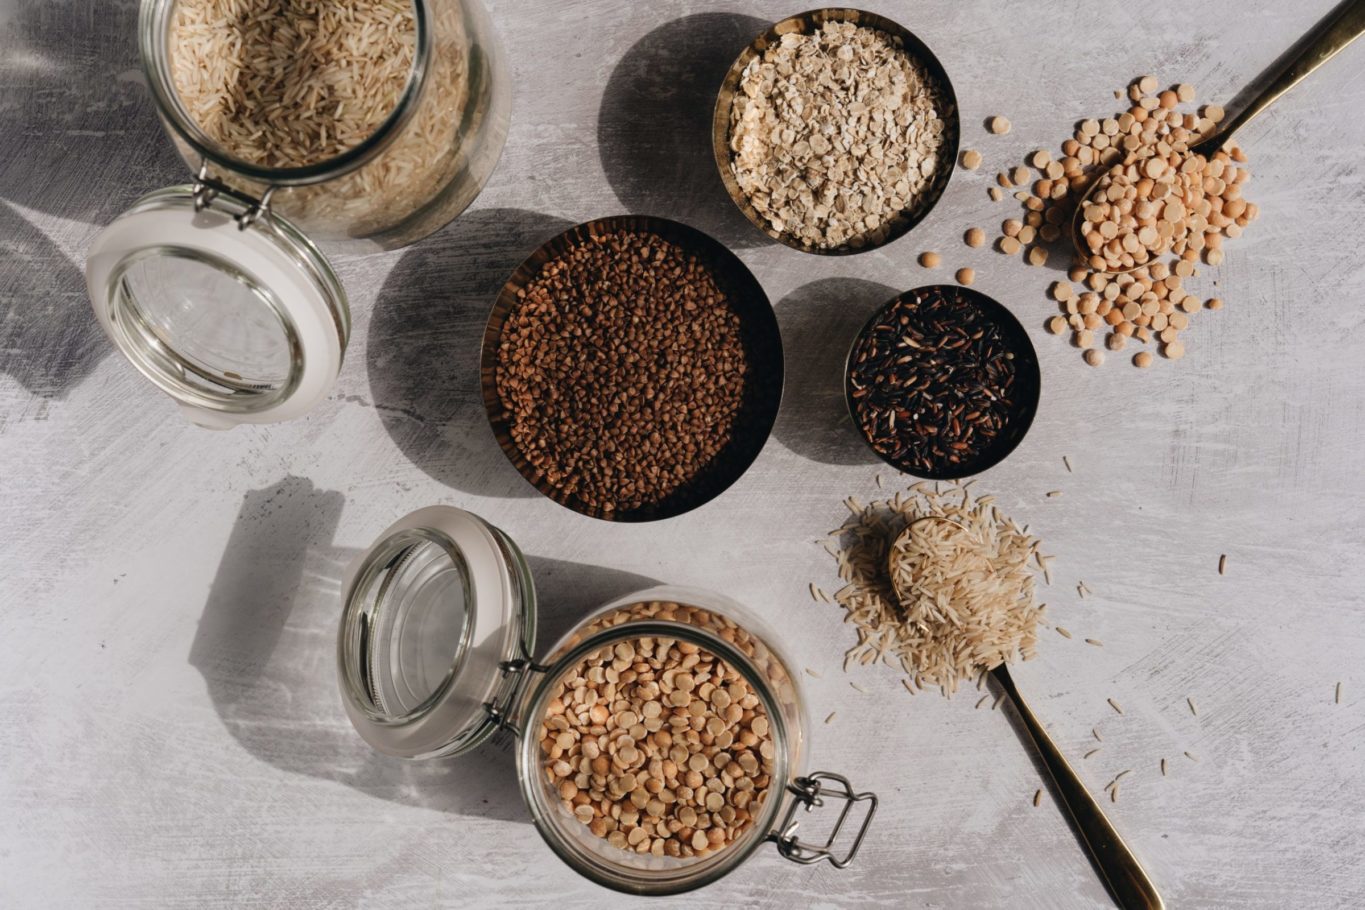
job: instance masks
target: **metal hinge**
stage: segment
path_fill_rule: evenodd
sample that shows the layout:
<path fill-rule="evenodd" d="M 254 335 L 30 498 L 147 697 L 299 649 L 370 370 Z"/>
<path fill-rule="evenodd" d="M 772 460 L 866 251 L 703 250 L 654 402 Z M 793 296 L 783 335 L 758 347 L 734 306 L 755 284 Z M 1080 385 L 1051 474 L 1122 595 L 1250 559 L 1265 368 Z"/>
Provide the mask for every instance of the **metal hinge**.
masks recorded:
<path fill-rule="evenodd" d="M 192 187 L 192 195 L 195 212 L 200 212 L 209 207 L 220 195 L 227 196 L 245 206 L 244 210 L 232 216 L 236 222 L 239 230 L 244 230 L 263 219 L 269 219 L 271 212 L 271 199 L 276 188 L 272 185 L 267 187 L 262 196 L 258 198 L 236 189 L 209 175 L 208 161 L 204 159 Z"/>
<path fill-rule="evenodd" d="M 853 861 L 870 826 L 878 805 L 877 796 L 871 792 L 855 793 L 849 781 L 840 775 L 824 772 L 818 772 L 797 779 L 787 787 L 794 797 L 776 834 L 770 835 L 770 839 L 775 840 L 780 854 L 788 859 L 801 864 L 812 864 L 825 859 L 841 870 Z M 843 807 L 826 841 L 821 845 L 806 843 L 795 837 L 800 821 L 797 817 L 798 808 L 804 807 L 807 812 L 825 805 L 825 801 L 831 798 L 843 801 Z M 867 812 L 846 855 L 839 857 L 834 854 L 833 848 L 853 807 L 864 802 L 868 803 Z"/>

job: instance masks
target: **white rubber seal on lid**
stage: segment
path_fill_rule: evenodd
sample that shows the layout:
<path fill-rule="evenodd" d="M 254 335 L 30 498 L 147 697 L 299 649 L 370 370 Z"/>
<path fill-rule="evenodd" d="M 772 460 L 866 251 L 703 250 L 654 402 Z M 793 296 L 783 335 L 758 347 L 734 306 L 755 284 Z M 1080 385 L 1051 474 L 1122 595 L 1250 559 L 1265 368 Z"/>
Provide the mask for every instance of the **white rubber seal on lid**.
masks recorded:
<path fill-rule="evenodd" d="M 148 195 L 99 233 L 89 251 L 86 266 L 87 290 L 100 325 L 123 354 L 150 380 L 179 403 L 189 420 L 213 428 L 287 420 L 305 413 L 328 394 L 339 371 L 350 328 L 345 295 L 328 262 L 298 230 L 278 216 L 269 214 L 241 229 L 236 218 L 246 208 L 224 197 L 196 213 L 190 187 L 172 187 Z M 234 360 L 260 365 L 261 377 L 234 365 Z M 222 347 L 237 348 L 241 356 L 220 356 Z M 208 326 L 214 337 L 194 337 Z"/>
<path fill-rule="evenodd" d="M 338 641 L 338 676 L 347 714 L 360 735 L 379 752 L 406 758 L 422 758 L 460 754 L 485 740 L 499 724 L 489 709 L 506 683 L 505 665 L 522 655 L 525 621 L 523 598 L 528 598 L 494 529 L 468 511 L 438 505 L 413 512 L 384 531 L 374 545 L 354 561 L 346 574 L 342 623 Z"/>

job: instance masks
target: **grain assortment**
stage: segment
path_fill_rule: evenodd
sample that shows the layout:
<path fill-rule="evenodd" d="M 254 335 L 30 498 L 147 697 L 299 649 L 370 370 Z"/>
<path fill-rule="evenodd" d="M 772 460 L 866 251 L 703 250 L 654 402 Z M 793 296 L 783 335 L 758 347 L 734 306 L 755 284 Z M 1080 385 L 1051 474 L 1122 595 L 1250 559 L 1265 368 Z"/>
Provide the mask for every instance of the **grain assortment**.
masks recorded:
<path fill-rule="evenodd" d="M 902 294 L 875 314 L 859 335 L 849 356 L 846 390 L 851 413 L 866 442 L 885 461 L 903 471 L 927 477 L 959 477 L 984 469 L 1009 453 L 1026 432 L 1038 402 L 1038 366 L 1025 332 L 1002 307 L 977 292 L 950 286 L 931 286 Z"/>
<path fill-rule="evenodd" d="M 800 248 L 822 251 L 868 249 L 895 238 L 930 208 L 941 193 L 956 154 L 956 112 L 949 92 L 934 73 L 937 67 L 912 55 L 903 36 L 852 21 L 830 19 L 803 30 L 786 31 L 749 60 L 739 77 L 726 126 L 728 162 L 721 164 L 763 227 Z"/>
<path fill-rule="evenodd" d="M 759 697 L 737 670 L 696 644 L 671 639 L 647 637 L 616 642 L 590 654 L 557 682 L 539 730 L 544 777 L 558 794 L 562 806 L 595 835 L 622 851 L 680 858 L 707 856 L 736 842 L 751 828 L 769 790 L 775 752 L 768 717 Z"/>
<path fill-rule="evenodd" d="M 749 330 L 740 312 L 736 292 L 705 257 L 646 229 L 580 229 L 521 286 L 493 343 L 495 388 L 511 444 L 535 477 L 564 499 L 593 514 L 609 517 L 691 497 L 706 498 L 732 459 L 755 455 L 773 414 L 771 385 L 780 387 L 781 353 L 776 338 Z"/>

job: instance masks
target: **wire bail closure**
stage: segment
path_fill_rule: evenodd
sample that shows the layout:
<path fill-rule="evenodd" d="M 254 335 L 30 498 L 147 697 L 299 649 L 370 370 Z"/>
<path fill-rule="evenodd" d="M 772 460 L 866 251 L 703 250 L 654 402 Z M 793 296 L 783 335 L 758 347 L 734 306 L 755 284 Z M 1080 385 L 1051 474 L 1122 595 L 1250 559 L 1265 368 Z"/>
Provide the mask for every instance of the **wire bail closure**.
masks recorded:
<path fill-rule="evenodd" d="M 502 677 L 492 698 L 484 704 L 484 709 L 489 719 L 499 727 L 508 731 L 514 736 L 519 738 L 523 733 L 517 722 L 516 705 L 518 698 L 531 673 L 546 673 L 550 668 L 536 663 L 525 656 L 499 663 L 499 670 Z"/>
<path fill-rule="evenodd" d="M 790 804 L 777 834 L 770 835 L 782 856 L 796 863 L 811 865 L 825 859 L 838 869 L 846 868 L 854 859 L 869 829 L 878 805 L 878 798 L 873 792 L 855 793 L 849 781 L 843 776 L 826 772 L 815 772 L 809 776 L 798 778 L 787 788 L 795 797 Z M 808 812 L 815 808 L 824 806 L 826 799 L 842 800 L 843 807 L 829 836 L 821 846 L 800 841 L 796 835 L 801 821 L 796 817 L 798 809 L 802 807 Z M 839 857 L 833 852 L 833 848 L 854 806 L 864 802 L 869 804 L 856 836 L 846 855 Z"/>
<path fill-rule="evenodd" d="M 259 221 L 271 218 L 271 199 L 276 187 L 270 184 L 259 199 L 236 189 L 217 179 L 210 176 L 208 161 L 204 159 L 192 185 L 192 196 L 195 213 L 204 211 L 221 195 L 226 195 L 245 205 L 245 210 L 232 216 L 237 224 L 239 230 L 244 231 Z"/>

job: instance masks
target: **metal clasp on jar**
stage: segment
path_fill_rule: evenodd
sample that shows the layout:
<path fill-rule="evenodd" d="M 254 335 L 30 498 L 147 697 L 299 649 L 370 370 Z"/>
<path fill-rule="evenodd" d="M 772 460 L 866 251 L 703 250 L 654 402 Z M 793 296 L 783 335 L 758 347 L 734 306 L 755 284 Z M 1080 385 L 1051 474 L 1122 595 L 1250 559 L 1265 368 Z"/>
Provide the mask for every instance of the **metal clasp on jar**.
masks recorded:
<path fill-rule="evenodd" d="M 276 188 L 272 185 L 268 187 L 259 199 L 236 189 L 221 181 L 210 176 L 208 160 L 204 159 L 192 187 L 192 195 L 195 212 L 200 212 L 207 208 L 221 195 L 225 195 L 237 201 L 245 207 L 243 211 L 232 215 L 240 230 L 245 230 L 253 224 L 264 219 L 268 219 L 271 213 L 271 198 Z"/>
<path fill-rule="evenodd" d="M 794 796 L 776 833 L 768 837 L 777 843 L 779 854 L 788 859 L 801 864 L 812 864 L 826 859 L 837 868 L 845 868 L 853 861 L 870 826 L 878 805 L 878 797 L 872 792 L 855 793 L 849 781 L 841 775 L 824 772 L 816 772 L 808 776 L 798 778 L 787 788 Z M 823 808 L 829 798 L 841 801 L 843 805 L 833 828 L 824 843 L 819 845 L 803 842 L 795 836 L 801 822 L 796 813 L 803 807 L 807 813 L 816 808 Z M 855 837 L 846 854 L 841 857 L 835 855 L 833 849 L 853 808 L 857 803 L 868 803 L 868 808 Z"/>

